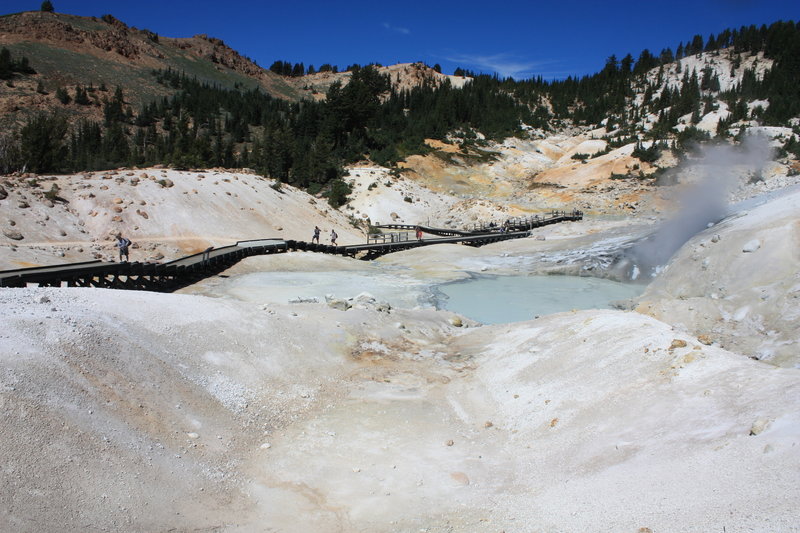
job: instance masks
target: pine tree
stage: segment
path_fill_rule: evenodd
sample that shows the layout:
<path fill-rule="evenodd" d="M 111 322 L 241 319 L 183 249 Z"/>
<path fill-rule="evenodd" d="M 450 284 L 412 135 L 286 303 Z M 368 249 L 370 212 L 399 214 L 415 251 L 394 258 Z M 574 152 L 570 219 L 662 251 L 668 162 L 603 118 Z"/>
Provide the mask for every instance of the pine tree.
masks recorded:
<path fill-rule="evenodd" d="M 46 0 L 42 2 L 40 9 L 43 12 L 54 12 L 54 7 L 51 1 L 50 0 Z"/>
<path fill-rule="evenodd" d="M 75 95 L 74 100 L 76 104 L 81 105 L 89 105 L 91 102 L 88 97 L 88 95 L 85 89 L 79 85 L 76 85 L 75 91 Z"/>
<path fill-rule="evenodd" d="M 126 117 L 123 108 L 124 100 L 122 88 L 118 86 L 115 91 L 114 95 L 110 100 L 106 100 L 104 104 L 104 113 L 106 126 L 110 125 L 114 122 L 125 121 Z"/>
<path fill-rule="evenodd" d="M 6 48 L 2 48 L 0 51 L 0 79 L 5 80 L 11 79 L 13 75 L 11 55 L 10 51 Z"/>
<path fill-rule="evenodd" d="M 644 49 L 640 54 L 635 66 L 633 70 L 634 74 L 642 74 L 657 66 L 658 66 L 658 62 L 648 49 Z"/>
<path fill-rule="evenodd" d="M 704 43 L 702 36 L 698 34 L 694 36 L 692 40 L 691 45 L 687 46 L 687 55 L 700 54 L 703 50 Z"/>
<path fill-rule="evenodd" d="M 629 53 L 621 60 L 620 64 L 621 72 L 626 75 L 631 73 L 634 62 L 632 55 Z"/>
<path fill-rule="evenodd" d="M 67 91 L 62 87 L 56 88 L 55 96 L 62 104 L 66 105 L 70 103 L 71 99 Z"/>
<path fill-rule="evenodd" d="M 716 38 L 713 33 L 711 34 L 710 34 L 706 43 L 704 51 L 708 52 L 716 50 L 719 48 Z"/>
<path fill-rule="evenodd" d="M 66 148 L 64 144 L 64 138 L 67 132 L 68 126 L 66 119 L 57 113 L 50 114 L 40 113 L 30 118 L 20 133 L 20 141 L 21 153 L 24 164 L 31 170 L 38 173 L 55 171 L 60 169 L 64 162 L 66 154 Z"/>

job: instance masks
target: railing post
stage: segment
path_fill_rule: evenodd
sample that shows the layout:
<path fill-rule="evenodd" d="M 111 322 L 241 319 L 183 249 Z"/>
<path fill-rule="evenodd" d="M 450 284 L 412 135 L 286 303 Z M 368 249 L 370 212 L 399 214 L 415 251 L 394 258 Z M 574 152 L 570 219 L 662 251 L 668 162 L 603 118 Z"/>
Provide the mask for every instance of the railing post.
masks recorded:
<path fill-rule="evenodd" d="M 210 253 L 213 249 L 213 246 L 212 246 L 203 251 L 202 256 L 202 263 L 203 267 L 207 267 L 210 260 Z"/>

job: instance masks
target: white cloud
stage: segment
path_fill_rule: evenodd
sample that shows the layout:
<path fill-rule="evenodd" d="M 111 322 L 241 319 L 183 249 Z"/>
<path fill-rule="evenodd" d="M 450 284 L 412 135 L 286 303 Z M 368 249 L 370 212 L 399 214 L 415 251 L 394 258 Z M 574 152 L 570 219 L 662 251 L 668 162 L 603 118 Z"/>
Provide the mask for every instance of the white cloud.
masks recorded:
<path fill-rule="evenodd" d="M 393 26 L 388 23 L 383 23 L 383 27 L 389 31 L 406 35 L 410 34 L 411 32 L 408 28 L 400 27 Z"/>
<path fill-rule="evenodd" d="M 470 54 L 457 54 L 451 55 L 445 58 L 449 61 L 469 67 L 477 67 L 483 70 L 488 70 L 496 73 L 502 77 L 512 77 L 518 79 L 530 77 L 534 75 L 541 75 L 545 77 L 557 77 L 564 74 L 563 72 L 541 72 L 541 67 L 548 65 L 552 65 L 555 61 L 524 61 L 517 58 L 510 54 L 504 53 L 490 55 Z"/>

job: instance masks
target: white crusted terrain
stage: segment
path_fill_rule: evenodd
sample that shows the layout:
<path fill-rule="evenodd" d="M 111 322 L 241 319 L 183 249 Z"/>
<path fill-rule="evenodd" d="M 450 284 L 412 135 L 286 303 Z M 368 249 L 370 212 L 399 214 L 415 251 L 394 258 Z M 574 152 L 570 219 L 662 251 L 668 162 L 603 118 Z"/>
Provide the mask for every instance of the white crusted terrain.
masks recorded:
<path fill-rule="evenodd" d="M 219 285 L 249 272 L 272 270 L 365 273 L 378 267 L 344 259 L 302 253 L 251 259 L 188 292 L 216 295 L 172 295 L 93 289 L 3 289 L 0 293 L 1 422 L 0 435 L 1 493 L 0 531 L 104 530 L 335 531 L 645 531 L 796 531 L 800 432 L 800 371 L 748 359 L 749 342 L 735 331 L 722 341 L 693 336 L 702 323 L 681 298 L 689 278 L 699 285 L 705 277 L 698 247 L 713 265 L 728 265 L 732 279 L 760 252 L 762 268 L 727 284 L 724 298 L 694 301 L 694 306 L 748 306 L 750 313 L 763 313 L 762 288 L 788 312 L 796 293 L 796 248 L 772 246 L 796 233 L 796 196 L 781 198 L 722 224 L 687 245 L 653 286 L 664 322 L 636 312 L 586 311 L 559 314 L 517 324 L 479 327 L 448 312 L 394 309 L 363 294 L 345 311 L 322 303 L 260 304 L 255 293 L 237 302 Z M 455 246 L 410 251 L 381 260 L 381 268 L 406 269 L 413 277 L 451 279 L 486 266 L 509 274 L 535 253 L 563 254 L 592 245 L 585 233 L 567 225 L 549 228 L 545 240 L 524 239 L 477 250 Z M 764 312 L 760 323 L 796 348 L 794 322 Z M 619 230 L 610 223 L 596 238 L 607 242 Z M 683 261 L 688 276 L 674 277 Z M 727 283 L 722 267 L 714 276 Z"/>
<path fill-rule="evenodd" d="M 334 228 L 340 236 L 339 243 L 364 243 L 363 231 L 352 224 L 348 216 L 330 207 L 325 199 L 319 199 L 295 188 L 252 173 L 220 171 L 180 171 L 160 169 L 89 173 L 76 175 L 25 177 L 9 177 L 4 181 L 8 197 L 0 202 L 3 207 L 2 234 L 0 238 L 0 268 L 5 269 L 98 259 L 115 259 L 114 234 L 121 232 L 135 243 L 131 256 L 132 261 L 163 261 L 202 251 L 209 246 L 222 246 L 249 239 L 280 238 L 310 241 L 315 224 L 323 229 L 325 239 Z M 43 194 L 56 186 L 60 200 L 50 201 Z"/>
<path fill-rule="evenodd" d="M 203 297 L 84 289 L 8 289 L 0 292 L 0 309 L 3 313 L 0 446 L 3 485 L 0 529 L 7 531 L 119 530 L 320 531 L 638 531 L 754 530 L 792 531 L 800 518 L 797 510 L 800 427 L 800 372 L 773 367 L 698 341 L 664 323 L 633 312 L 591 311 L 553 315 L 532 322 L 458 330 L 446 312 L 390 310 L 364 299 L 345 312 L 320 304 L 262 305 Z"/>
<path fill-rule="evenodd" d="M 747 211 L 740 212 L 719 224 L 695 236 L 672 258 L 662 274 L 655 279 L 641 298 L 638 309 L 643 312 L 686 328 L 694 334 L 733 350 L 783 366 L 800 367 L 800 234 L 800 191 L 795 191 Z"/>
<path fill-rule="evenodd" d="M 551 272 L 605 275 L 615 252 L 657 226 L 651 211 L 630 207 L 645 193 L 637 183 L 612 188 L 605 174 L 628 162 L 625 146 L 583 166 L 569 154 L 603 149 L 591 133 L 502 145 L 499 159 L 476 168 L 445 168 L 429 158 L 398 178 L 373 165 L 350 170 L 355 192 L 349 206 L 338 212 L 316 197 L 249 173 L 136 170 L 73 176 L 8 178 L 1 206 L 0 269 L 112 257 L 111 233 L 122 231 L 137 243 L 132 260 L 162 260 L 247 238 L 277 237 L 310 240 L 313 225 L 339 231 L 343 245 L 363 241 L 361 221 L 460 225 L 532 212 L 550 199 L 591 201 L 614 212 L 642 212 L 638 217 L 597 218 L 540 228 L 527 238 L 476 248 L 448 244 L 411 250 L 368 263 L 304 252 L 253 258 L 175 295 L 92 289 L 0 289 L 0 531 L 261 531 L 346 532 L 799 531 L 800 376 L 798 351 L 799 193 L 788 192 L 712 227 L 684 245 L 640 300 L 637 311 L 581 311 L 501 326 L 480 326 L 454 314 L 421 307 L 394 308 L 365 294 L 346 302 L 340 294 L 328 303 L 268 303 L 246 276 L 279 272 L 286 275 L 282 298 L 304 295 L 291 274 L 312 272 L 352 291 L 368 276 L 389 276 L 397 291 L 412 293 L 422 285 L 459 279 L 476 272 L 500 275 Z M 742 198 L 795 183 L 783 164 L 731 193 Z M 573 187 L 523 192 L 518 180 L 531 172 L 580 187 L 597 178 L 600 189 L 579 195 Z M 54 182 L 63 200 L 49 204 L 44 194 Z"/>

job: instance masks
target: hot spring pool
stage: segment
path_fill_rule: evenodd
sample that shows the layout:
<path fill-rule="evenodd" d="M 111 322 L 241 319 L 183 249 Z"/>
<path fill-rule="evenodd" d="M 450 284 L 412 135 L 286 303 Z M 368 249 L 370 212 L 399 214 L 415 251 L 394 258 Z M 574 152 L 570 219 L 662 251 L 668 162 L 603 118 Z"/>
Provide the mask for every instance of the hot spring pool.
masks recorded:
<path fill-rule="evenodd" d="M 388 271 L 372 270 L 368 271 L 282 272 L 265 272 L 245 274 L 225 281 L 220 288 L 219 293 L 242 300 L 263 303 L 287 303 L 299 300 L 324 302 L 327 294 L 340 298 L 352 298 L 363 292 L 368 292 L 379 300 L 388 302 L 395 307 L 413 308 L 417 306 L 429 307 L 434 305 L 438 308 L 453 311 L 485 324 L 505 323 L 529 320 L 535 317 L 575 309 L 610 308 L 611 302 L 639 296 L 645 286 L 615 282 L 599 278 L 567 276 L 477 276 L 467 280 L 441 284 Z"/>
<path fill-rule="evenodd" d="M 593 277 L 561 276 L 502 276 L 490 278 L 484 277 L 440 285 L 436 288 L 439 294 L 437 300 L 437 307 L 453 311 L 485 324 L 497 324 L 529 320 L 539 316 L 577 309 L 593 309 L 612 308 L 611 302 L 636 297 L 644 291 L 644 285 L 627 284 Z"/>

